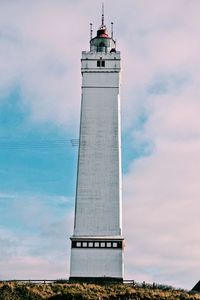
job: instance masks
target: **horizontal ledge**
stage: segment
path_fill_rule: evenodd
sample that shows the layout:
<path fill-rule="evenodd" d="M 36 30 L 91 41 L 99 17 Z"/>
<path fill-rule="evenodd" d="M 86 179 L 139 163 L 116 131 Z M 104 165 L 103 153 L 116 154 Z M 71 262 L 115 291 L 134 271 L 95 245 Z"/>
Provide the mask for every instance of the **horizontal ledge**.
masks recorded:
<path fill-rule="evenodd" d="M 81 73 L 120 73 L 120 69 L 112 70 L 109 71 L 107 68 L 107 70 L 103 69 L 96 70 L 92 70 L 88 68 L 89 69 L 81 69 Z"/>
<path fill-rule="evenodd" d="M 93 61 L 102 60 L 100 59 L 107 61 L 121 61 L 121 59 L 119 58 L 113 58 L 105 57 L 99 56 L 101 57 L 89 58 L 81 58 L 81 61 L 87 61 L 85 62 L 89 61 Z"/>
<path fill-rule="evenodd" d="M 113 241 L 118 240 L 120 241 L 125 239 L 123 237 L 119 235 L 113 236 L 90 236 L 92 235 L 88 236 L 82 236 L 74 235 L 69 238 L 72 240 L 89 240 L 93 241 L 100 240 L 106 240 Z"/>
<path fill-rule="evenodd" d="M 119 68 L 115 67 L 109 68 L 105 67 L 101 67 L 93 68 L 88 67 L 85 67 L 81 68 L 81 71 L 96 72 L 118 72 L 122 69 L 118 67 Z"/>
<path fill-rule="evenodd" d="M 113 88 L 117 89 L 118 88 L 119 90 L 119 86 L 82 86 L 82 88 Z"/>

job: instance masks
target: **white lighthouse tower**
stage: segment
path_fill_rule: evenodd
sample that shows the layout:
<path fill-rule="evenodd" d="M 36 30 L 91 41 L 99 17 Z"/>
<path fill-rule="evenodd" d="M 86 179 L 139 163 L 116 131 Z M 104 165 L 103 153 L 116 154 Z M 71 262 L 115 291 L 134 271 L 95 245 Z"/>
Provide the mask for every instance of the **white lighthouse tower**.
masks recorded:
<path fill-rule="evenodd" d="M 82 93 L 79 149 L 75 211 L 74 232 L 71 238 L 71 253 L 70 280 L 87 281 L 101 281 L 99 280 L 119 281 L 123 281 L 123 247 L 121 207 L 121 139 L 120 116 L 120 99 L 119 95 L 120 75 L 120 52 L 116 50 L 116 44 L 113 38 L 113 32 L 109 37 L 104 21 L 104 14 L 102 14 L 102 23 L 97 32 L 97 36 L 93 38 L 91 29 L 90 51 L 83 51 L 81 62 L 82 84 Z"/>

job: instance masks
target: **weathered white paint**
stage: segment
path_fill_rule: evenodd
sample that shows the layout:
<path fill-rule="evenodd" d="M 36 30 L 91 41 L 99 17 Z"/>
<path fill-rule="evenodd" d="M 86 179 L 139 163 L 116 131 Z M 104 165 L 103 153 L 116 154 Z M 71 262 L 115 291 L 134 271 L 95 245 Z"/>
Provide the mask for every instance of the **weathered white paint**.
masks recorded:
<path fill-rule="evenodd" d="M 121 217 L 119 204 L 121 200 L 121 195 L 120 191 L 121 185 L 121 164 L 119 114 L 119 62 L 119 53 L 95 53 L 95 54 L 83 52 L 82 61 L 82 72 L 83 76 L 82 85 L 82 104 L 79 159 L 77 185 L 76 211 L 75 220 L 75 229 L 74 236 L 89 235 L 121 235 Z M 97 68 L 97 61 L 101 56 L 105 61 L 105 68 Z M 91 71 L 95 65 L 94 73 Z M 115 70 L 117 65 L 118 71 Z M 118 58 L 117 62 L 114 58 Z M 87 68 L 84 68 L 87 64 Z"/>
<path fill-rule="evenodd" d="M 71 276 L 76 277 L 107 277 L 122 278 L 123 260 L 122 251 L 113 249 L 72 249 L 71 254 L 71 268 L 72 268 L 70 272 Z"/>
<path fill-rule="evenodd" d="M 78 166 L 74 232 L 73 238 L 92 238 L 97 239 L 101 237 L 116 239 L 122 238 L 121 201 L 121 139 L 120 116 L 120 100 L 119 96 L 120 78 L 120 52 L 105 53 L 101 52 L 97 52 L 93 49 L 89 52 L 82 52 L 81 68 L 82 74 L 82 98 L 81 109 L 80 140 Z M 123 278 L 123 253 L 122 249 L 82 249 L 72 248 L 71 255 L 70 277 L 105 277 Z M 105 60 L 105 67 L 97 67 L 97 60 Z"/>

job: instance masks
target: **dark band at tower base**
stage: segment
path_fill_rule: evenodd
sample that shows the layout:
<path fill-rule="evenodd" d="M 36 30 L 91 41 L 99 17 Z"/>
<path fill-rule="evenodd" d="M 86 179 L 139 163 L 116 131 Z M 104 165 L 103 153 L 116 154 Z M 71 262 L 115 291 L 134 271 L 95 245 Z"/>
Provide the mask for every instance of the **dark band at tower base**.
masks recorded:
<path fill-rule="evenodd" d="M 113 283 L 111 284 L 116 283 L 123 283 L 123 278 L 104 277 L 70 277 L 69 280 L 71 283 L 93 283 L 98 284 Z"/>

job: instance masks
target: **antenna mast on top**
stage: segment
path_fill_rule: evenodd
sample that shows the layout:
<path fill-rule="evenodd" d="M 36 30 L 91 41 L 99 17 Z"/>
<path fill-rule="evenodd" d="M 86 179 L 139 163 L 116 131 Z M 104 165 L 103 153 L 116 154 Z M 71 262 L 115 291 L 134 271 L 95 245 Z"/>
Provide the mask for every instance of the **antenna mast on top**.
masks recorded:
<path fill-rule="evenodd" d="M 111 37 L 113 40 L 113 22 L 111 22 Z"/>
<path fill-rule="evenodd" d="M 102 26 L 104 26 L 104 3 L 102 3 Z"/>
<path fill-rule="evenodd" d="M 94 24 L 90 23 L 90 41 L 92 38 L 93 31 L 92 26 Z"/>

